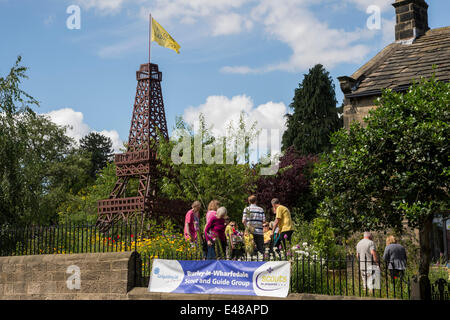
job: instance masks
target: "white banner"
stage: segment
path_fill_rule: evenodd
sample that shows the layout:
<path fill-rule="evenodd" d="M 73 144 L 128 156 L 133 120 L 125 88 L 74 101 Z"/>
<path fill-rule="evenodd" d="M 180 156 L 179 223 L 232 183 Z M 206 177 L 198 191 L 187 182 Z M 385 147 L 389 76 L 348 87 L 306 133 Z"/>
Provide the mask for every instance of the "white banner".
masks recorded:
<path fill-rule="evenodd" d="M 276 297 L 284 297 L 288 296 L 290 281 L 290 263 L 286 261 L 271 261 L 267 262 L 249 261 L 210 260 L 194 261 L 184 261 L 174 260 L 154 259 L 153 262 L 149 285 L 149 292 L 156 292 L 189 293 L 212 294 L 253 295 L 259 296 Z"/>

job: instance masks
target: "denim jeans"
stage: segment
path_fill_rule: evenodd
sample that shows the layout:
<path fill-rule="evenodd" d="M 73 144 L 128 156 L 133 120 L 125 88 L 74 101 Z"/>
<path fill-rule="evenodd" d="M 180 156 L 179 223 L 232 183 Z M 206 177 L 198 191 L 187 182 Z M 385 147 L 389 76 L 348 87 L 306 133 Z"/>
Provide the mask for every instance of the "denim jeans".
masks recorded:
<path fill-rule="evenodd" d="M 216 257 L 216 255 L 214 245 L 208 245 L 207 248 L 207 252 L 206 259 L 211 260 L 211 259 L 215 259 Z"/>
<path fill-rule="evenodd" d="M 216 247 L 214 243 L 213 245 L 209 246 L 208 244 L 207 249 L 207 254 L 206 258 L 207 260 L 212 259 L 216 259 L 217 255 L 216 251 L 215 250 Z M 221 242 L 222 249 L 225 251 L 221 253 L 220 252 L 218 253 L 222 255 L 220 256 L 225 256 L 225 252 L 226 246 L 227 245 L 225 241 L 221 241 L 220 244 Z M 218 250 L 220 250 L 219 247 Z M 221 240 L 216 240 L 219 241 Z"/>

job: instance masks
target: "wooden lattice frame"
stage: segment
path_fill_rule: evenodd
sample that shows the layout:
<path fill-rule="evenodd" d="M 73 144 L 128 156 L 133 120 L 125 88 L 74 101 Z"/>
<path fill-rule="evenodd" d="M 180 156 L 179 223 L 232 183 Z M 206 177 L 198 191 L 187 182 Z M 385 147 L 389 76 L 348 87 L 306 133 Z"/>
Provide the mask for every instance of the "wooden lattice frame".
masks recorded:
<path fill-rule="evenodd" d="M 137 87 L 130 129 L 127 152 L 115 155 L 117 181 L 108 199 L 97 201 L 98 217 L 97 224 L 104 228 L 119 220 L 125 220 L 139 216 L 143 219 L 146 216 L 150 216 L 155 213 L 163 215 L 175 215 L 185 209 L 185 203 L 181 201 L 174 201 L 157 198 L 157 179 L 160 178 L 157 169 L 157 145 L 160 134 L 164 139 L 168 139 L 168 133 L 163 98 L 161 88 L 162 74 L 158 69 L 158 64 L 142 64 L 136 73 Z M 138 195 L 134 197 L 124 197 L 125 191 L 130 178 L 139 178 Z"/>

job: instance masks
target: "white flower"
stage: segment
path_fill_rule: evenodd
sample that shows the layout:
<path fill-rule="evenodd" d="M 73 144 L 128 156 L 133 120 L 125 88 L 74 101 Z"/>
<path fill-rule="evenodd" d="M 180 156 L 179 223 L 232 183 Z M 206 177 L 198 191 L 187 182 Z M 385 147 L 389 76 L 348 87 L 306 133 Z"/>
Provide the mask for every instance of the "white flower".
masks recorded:
<path fill-rule="evenodd" d="M 305 242 L 301 244 L 303 245 L 302 246 L 306 247 L 309 245 L 307 244 L 309 243 Z"/>

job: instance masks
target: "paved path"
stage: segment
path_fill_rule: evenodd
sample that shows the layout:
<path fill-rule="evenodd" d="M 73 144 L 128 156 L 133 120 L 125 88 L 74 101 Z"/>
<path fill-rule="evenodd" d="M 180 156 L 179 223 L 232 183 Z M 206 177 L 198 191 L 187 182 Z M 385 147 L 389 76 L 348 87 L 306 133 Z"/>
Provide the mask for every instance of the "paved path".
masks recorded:
<path fill-rule="evenodd" d="M 167 293 L 154 293 L 148 292 L 148 288 L 142 287 L 135 287 L 127 295 L 129 300 L 374 300 L 374 298 L 364 298 L 349 296 L 313 295 L 315 294 L 301 294 L 295 293 L 289 294 L 287 298 L 262 297 L 239 295 L 223 295 L 201 294 L 189 294 Z"/>

